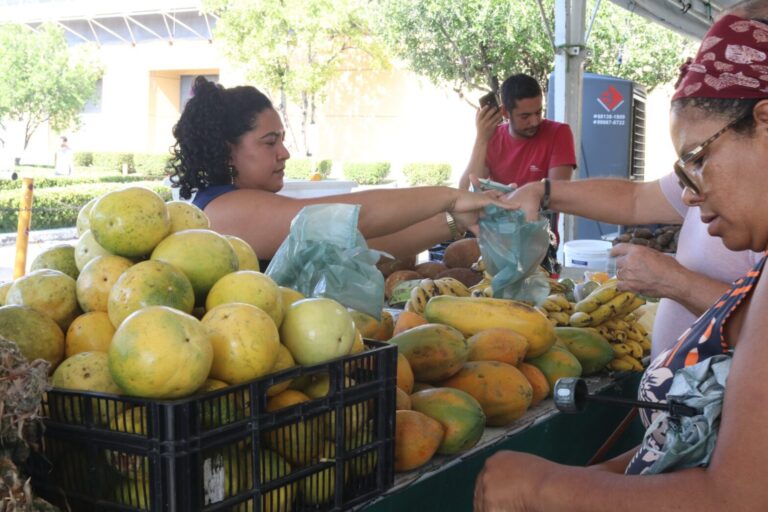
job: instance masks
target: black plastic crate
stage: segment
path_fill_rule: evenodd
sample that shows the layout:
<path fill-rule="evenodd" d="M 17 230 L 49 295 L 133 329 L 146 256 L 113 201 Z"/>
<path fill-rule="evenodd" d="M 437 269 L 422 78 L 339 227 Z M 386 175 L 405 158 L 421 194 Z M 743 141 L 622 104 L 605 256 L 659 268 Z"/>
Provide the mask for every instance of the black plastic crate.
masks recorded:
<path fill-rule="evenodd" d="M 296 367 L 247 383 L 179 400 L 161 401 L 97 393 L 51 390 L 44 399 L 44 453 L 32 458 L 29 468 L 37 493 L 65 509 L 76 511 L 232 511 L 243 512 L 295 510 L 343 510 L 358 505 L 388 489 L 393 483 L 395 398 L 397 351 L 395 346 L 367 340 L 368 351 L 309 367 Z M 327 396 L 268 412 L 268 388 L 295 378 L 327 375 L 330 381 Z"/>

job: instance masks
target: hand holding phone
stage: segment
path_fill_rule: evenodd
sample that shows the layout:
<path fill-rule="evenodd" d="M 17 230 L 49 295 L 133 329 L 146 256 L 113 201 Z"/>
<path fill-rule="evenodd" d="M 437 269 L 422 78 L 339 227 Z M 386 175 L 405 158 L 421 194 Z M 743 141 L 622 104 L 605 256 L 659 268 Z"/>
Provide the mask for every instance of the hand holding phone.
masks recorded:
<path fill-rule="evenodd" d="M 494 92 L 489 92 L 481 97 L 479 100 L 479 104 L 481 108 L 487 106 L 489 106 L 498 109 L 499 105 L 498 98 Z"/>

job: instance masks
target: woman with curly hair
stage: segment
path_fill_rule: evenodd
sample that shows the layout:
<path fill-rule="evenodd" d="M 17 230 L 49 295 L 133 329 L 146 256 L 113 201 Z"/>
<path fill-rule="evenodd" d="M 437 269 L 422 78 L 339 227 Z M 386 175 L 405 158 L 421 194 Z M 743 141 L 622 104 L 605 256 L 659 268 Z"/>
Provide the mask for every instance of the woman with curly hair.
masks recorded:
<path fill-rule="evenodd" d="M 206 212 L 213 229 L 223 234 L 235 235 L 247 241 L 261 258 L 270 259 L 288 234 L 292 219 L 306 205 L 322 203 L 345 203 L 361 205 L 358 227 L 370 246 L 398 257 L 411 256 L 447 239 L 461 237 L 466 230 L 475 227 L 484 207 L 492 203 L 504 207 L 503 203 L 486 194 L 472 193 L 448 187 L 424 187 L 368 191 L 310 199 L 295 199 L 276 194 L 283 186 L 285 164 L 290 155 L 284 144 L 285 130 L 279 115 L 265 95 L 252 86 L 224 88 L 198 76 L 195 82 L 194 93 L 173 130 L 175 142 L 171 182 L 180 189 L 180 197 L 187 199 L 195 192 L 194 203 Z"/>

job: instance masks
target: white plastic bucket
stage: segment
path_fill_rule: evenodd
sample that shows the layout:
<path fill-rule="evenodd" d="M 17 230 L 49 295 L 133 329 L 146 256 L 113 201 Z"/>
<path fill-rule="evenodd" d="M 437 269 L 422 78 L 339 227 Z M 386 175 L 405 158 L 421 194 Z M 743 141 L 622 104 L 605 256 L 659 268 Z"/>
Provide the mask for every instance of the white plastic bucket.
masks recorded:
<path fill-rule="evenodd" d="M 565 243 L 563 249 L 565 263 L 565 267 L 570 267 L 600 271 L 606 271 L 608 265 L 609 253 L 612 246 L 612 242 L 600 240 L 574 240 Z"/>

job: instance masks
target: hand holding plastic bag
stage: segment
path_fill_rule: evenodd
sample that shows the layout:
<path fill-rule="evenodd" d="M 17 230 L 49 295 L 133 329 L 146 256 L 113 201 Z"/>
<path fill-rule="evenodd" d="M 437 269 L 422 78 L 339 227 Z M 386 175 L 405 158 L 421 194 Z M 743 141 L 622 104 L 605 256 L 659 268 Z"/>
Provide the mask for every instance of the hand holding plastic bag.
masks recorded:
<path fill-rule="evenodd" d="M 319 204 L 304 207 L 292 221 L 289 235 L 281 245 L 266 270 L 266 274 L 279 284 L 296 290 L 308 297 L 324 297 L 331 298 L 346 306 L 368 314 L 378 319 L 384 304 L 384 277 L 375 265 L 382 253 L 368 248 L 364 238 L 357 228 L 360 205 L 346 204 Z"/>
<path fill-rule="evenodd" d="M 550 294 L 550 287 L 546 276 L 537 271 L 548 250 L 549 244 L 549 222 L 545 219 L 533 222 L 527 222 L 523 210 L 507 210 L 491 205 L 485 208 L 485 215 L 479 222 L 480 227 L 478 241 L 487 272 L 494 276 L 492 282 L 493 295 L 497 298 L 512 299 L 540 304 Z"/>

